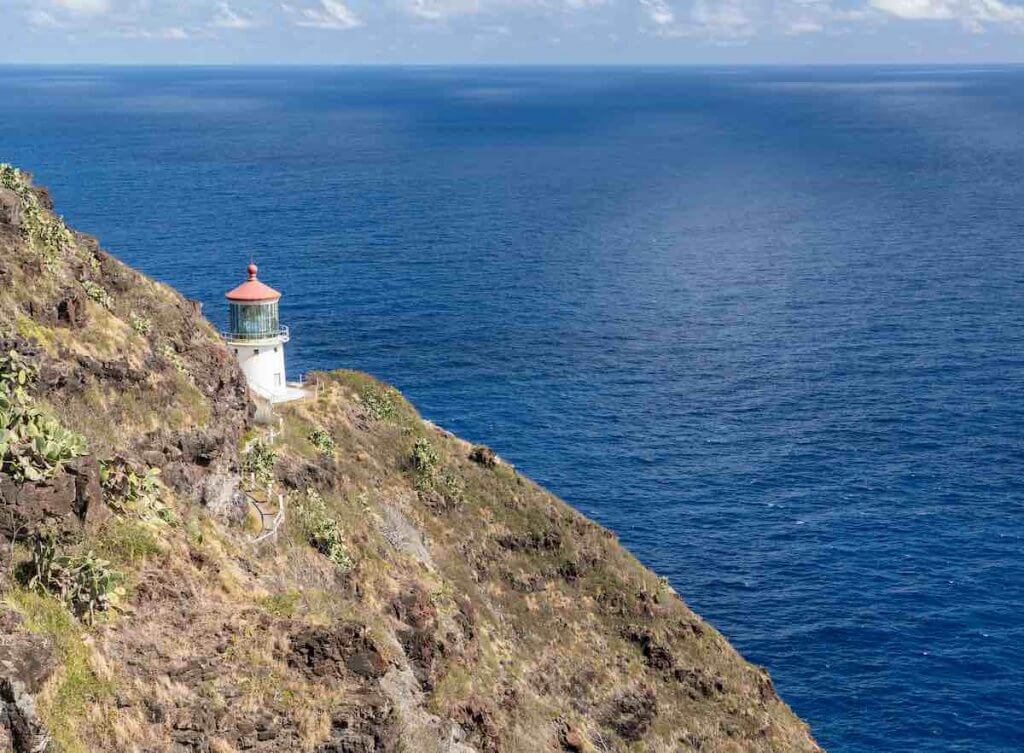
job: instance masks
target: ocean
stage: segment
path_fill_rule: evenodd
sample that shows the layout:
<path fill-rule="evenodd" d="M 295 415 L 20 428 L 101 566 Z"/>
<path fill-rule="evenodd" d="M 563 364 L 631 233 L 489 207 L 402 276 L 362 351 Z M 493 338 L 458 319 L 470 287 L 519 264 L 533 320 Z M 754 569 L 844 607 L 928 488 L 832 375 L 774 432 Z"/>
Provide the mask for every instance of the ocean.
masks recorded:
<path fill-rule="evenodd" d="M 752 660 L 770 668 L 780 692 L 832 753 L 1018 753 L 1024 749 L 1024 173 L 1024 67 L 705 68 L 0 68 L 0 159 L 33 170 L 70 221 L 129 263 L 199 299 L 215 322 L 227 319 L 223 293 L 239 282 L 252 255 L 264 280 L 282 291 L 291 376 L 317 367 L 367 370 L 401 388 L 430 420 L 485 444 L 607 527 Z"/>

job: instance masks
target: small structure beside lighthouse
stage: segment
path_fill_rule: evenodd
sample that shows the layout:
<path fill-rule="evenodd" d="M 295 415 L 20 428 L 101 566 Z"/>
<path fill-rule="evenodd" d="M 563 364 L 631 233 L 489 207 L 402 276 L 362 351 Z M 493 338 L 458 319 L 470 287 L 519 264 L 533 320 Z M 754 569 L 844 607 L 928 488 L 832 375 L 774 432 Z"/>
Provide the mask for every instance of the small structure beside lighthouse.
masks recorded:
<path fill-rule="evenodd" d="M 279 319 L 279 301 L 282 294 L 258 280 L 258 267 L 250 263 L 246 281 L 226 294 L 229 305 L 229 329 L 224 334 L 228 346 L 235 354 L 250 387 L 257 395 L 273 403 L 296 399 L 306 395 L 300 388 L 289 385 L 286 378 L 284 347 L 290 338 L 289 328 L 281 325 Z"/>

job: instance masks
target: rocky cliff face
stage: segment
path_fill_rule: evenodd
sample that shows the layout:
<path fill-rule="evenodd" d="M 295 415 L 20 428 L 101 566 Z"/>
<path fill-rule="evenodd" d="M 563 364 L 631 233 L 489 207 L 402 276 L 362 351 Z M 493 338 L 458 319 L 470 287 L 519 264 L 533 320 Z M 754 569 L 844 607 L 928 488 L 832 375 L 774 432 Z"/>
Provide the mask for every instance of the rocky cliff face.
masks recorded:
<path fill-rule="evenodd" d="M 0 472 L 0 590 L 0 751 L 258 751 L 498 753 L 554 751 L 818 751 L 806 728 L 777 697 L 766 671 L 747 663 L 663 582 L 620 547 L 612 533 L 589 521 L 493 455 L 424 421 L 396 391 L 358 372 L 315 374 L 312 397 L 278 410 L 272 426 L 257 425 L 245 384 L 221 340 L 191 302 L 118 262 L 54 216 L 47 196 L 21 172 L 0 167 Z"/>

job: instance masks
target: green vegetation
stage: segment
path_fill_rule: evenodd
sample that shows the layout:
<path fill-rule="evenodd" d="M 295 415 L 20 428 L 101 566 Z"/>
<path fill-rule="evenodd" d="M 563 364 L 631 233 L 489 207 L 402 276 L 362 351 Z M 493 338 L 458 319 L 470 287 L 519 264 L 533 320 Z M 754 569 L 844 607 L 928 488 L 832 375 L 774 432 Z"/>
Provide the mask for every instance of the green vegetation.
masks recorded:
<path fill-rule="evenodd" d="M 153 526 L 136 521 L 121 519 L 115 519 L 105 526 L 96 541 L 96 549 L 99 555 L 121 567 L 131 566 L 149 557 L 161 554 L 163 550 L 158 539 Z"/>
<path fill-rule="evenodd" d="M 352 569 L 353 562 L 345 546 L 342 532 L 336 521 L 329 515 L 325 501 L 320 493 L 314 489 L 308 489 L 296 507 L 297 518 L 304 536 L 308 543 L 333 562 L 340 571 L 346 572 Z"/>
<path fill-rule="evenodd" d="M 116 607 L 124 593 L 121 583 L 122 575 L 111 567 L 108 561 L 100 558 L 90 551 L 84 554 L 66 553 L 61 552 L 56 535 L 51 531 L 42 531 L 34 537 L 30 567 L 29 589 L 52 595 L 64 603 L 72 613 L 87 622 L 92 623 L 97 612 L 104 612 Z"/>
<path fill-rule="evenodd" d="M 254 476 L 256 485 L 261 487 L 270 485 L 274 478 L 274 467 L 277 455 L 274 449 L 262 440 L 258 439 L 253 441 L 243 459 L 243 471 Z"/>
<path fill-rule="evenodd" d="M 157 351 L 159 355 L 170 363 L 175 369 L 179 373 L 183 375 L 187 375 L 187 369 L 181 357 L 172 344 L 168 342 L 164 342 L 158 347 Z"/>
<path fill-rule="evenodd" d="M 320 455 L 330 455 L 334 453 L 336 449 L 336 442 L 328 431 L 321 426 L 314 426 L 309 433 L 307 438 Z"/>
<path fill-rule="evenodd" d="M 29 341 L 33 341 L 46 348 L 52 348 L 55 340 L 55 335 L 53 329 L 37 322 L 29 316 L 22 314 L 18 314 L 16 321 L 16 329 L 17 333 Z"/>
<path fill-rule="evenodd" d="M 420 437 L 414 444 L 411 459 L 411 463 L 415 476 L 415 488 L 421 492 L 434 492 L 442 496 L 447 503 L 454 505 L 461 505 L 466 501 L 465 490 L 465 483 L 461 477 L 449 469 L 442 469 L 440 454 L 434 445 L 426 437 Z"/>
<path fill-rule="evenodd" d="M 145 337 L 149 335 L 152 330 L 152 321 L 147 317 L 132 312 L 130 316 L 130 322 L 133 330 L 138 334 Z"/>
<path fill-rule="evenodd" d="M 31 189 L 31 184 L 27 174 L 7 163 L 0 163 L 0 186 L 15 191 L 22 205 L 24 230 L 28 239 L 42 254 L 45 266 L 52 272 L 56 270 L 61 254 L 74 249 L 73 237 L 62 218 L 56 217 L 47 212 L 40 204 L 36 195 Z"/>
<path fill-rule="evenodd" d="M 369 412 L 377 421 L 389 421 L 395 419 L 398 414 L 398 394 L 393 388 L 385 386 L 367 388 L 362 394 L 361 397 Z"/>
<path fill-rule="evenodd" d="M 122 514 L 133 514 L 143 519 L 157 519 L 172 523 L 173 513 L 163 502 L 161 498 L 163 488 L 159 480 L 160 470 L 155 468 L 147 468 L 143 470 L 123 459 L 116 459 L 102 463 L 101 471 L 101 483 L 104 493 L 104 501 L 113 509 Z"/>
<path fill-rule="evenodd" d="M 111 683 L 100 679 L 92 667 L 91 653 L 83 638 L 83 629 L 68 611 L 63 603 L 52 596 L 24 589 L 14 589 L 8 594 L 7 603 L 23 616 L 27 629 L 32 633 L 48 637 L 54 647 L 62 668 L 57 684 L 38 700 L 38 711 L 52 739 L 47 749 L 61 753 L 84 753 L 87 749 L 81 738 L 84 726 L 83 721 L 94 704 L 108 700 L 112 697 L 114 689 Z"/>
<path fill-rule="evenodd" d="M 34 406 L 28 394 L 37 376 L 35 368 L 20 354 L 13 350 L 0 358 L 0 429 L 0 469 L 19 483 L 44 481 L 57 475 L 68 461 L 87 453 L 85 441 L 81 436 L 65 428 L 55 419 Z"/>
<path fill-rule="evenodd" d="M 90 280 L 82 280 L 81 283 L 89 298 L 98 304 L 108 309 L 112 309 L 113 305 L 113 299 L 107 291 L 100 285 Z"/>
<path fill-rule="evenodd" d="M 263 609 L 273 616 L 278 617 L 289 618 L 295 616 L 301 595 L 298 590 L 290 590 L 283 593 L 275 594 L 259 599 L 258 602 Z"/>
<path fill-rule="evenodd" d="M 36 367 L 28 360 L 14 349 L 0 356 L 0 393 L 6 394 L 11 400 L 24 403 L 28 401 L 27 391 L 36 381 L 38 374 Z"/>
<path fill-rule="evenodd" d="M 411 461 L 415 476 L 416 488 L 421 491 L 426 491 L 433 488 L 437 475 L 439 462 L 439 456 L 436 450 L 427 438 L 421 437 L 414 443 Z"/>
<path fill-rule="evenodd" d="M 440 476 L 436 485 L 436 489 L 450 505 L 463 505 L 466 501 L 466 486 L 464 481 L 459 475 L 446 469 Z"/>

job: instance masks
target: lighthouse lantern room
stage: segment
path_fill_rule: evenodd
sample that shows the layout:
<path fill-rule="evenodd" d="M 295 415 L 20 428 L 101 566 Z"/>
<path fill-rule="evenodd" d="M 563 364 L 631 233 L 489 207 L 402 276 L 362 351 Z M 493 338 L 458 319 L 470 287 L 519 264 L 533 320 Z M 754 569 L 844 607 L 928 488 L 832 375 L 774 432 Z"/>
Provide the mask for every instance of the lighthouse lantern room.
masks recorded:
<path fill-rule="evenodd" d="M 260 396 L 272 402 L 281 402 L 304 396 L 302 390 L 289 386 L 286 377 L 284 347 L 290 338 L 289 328 L 281 325 L 279 319 L 279 301 L 282 294 L 257 279 L 258 267 L 250 263 L 246 281 L 226 294 L 229 305 L 229 329 L 224 334 L 228 345 L 236 356 L 251 389 Z"/>

